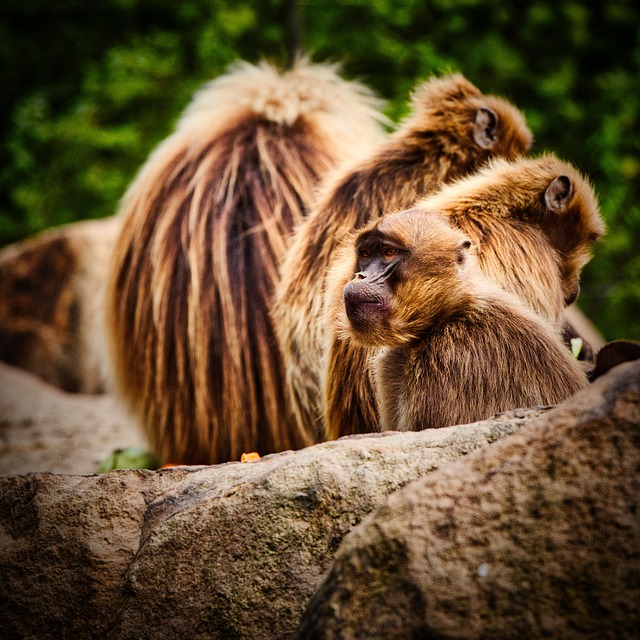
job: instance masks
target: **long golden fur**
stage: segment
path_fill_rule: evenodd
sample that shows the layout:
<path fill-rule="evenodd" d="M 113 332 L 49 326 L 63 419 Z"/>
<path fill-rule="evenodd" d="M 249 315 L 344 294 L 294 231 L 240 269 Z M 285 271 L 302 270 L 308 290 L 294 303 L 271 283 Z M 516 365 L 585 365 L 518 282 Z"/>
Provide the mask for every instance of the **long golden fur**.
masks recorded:
<path fill-rule="evenodd" d="M 346 234 L 388 211 L 406 208 L 444 183 L 473 171 L 490 157 L 501 156 L 513 158 L 525 153 L 531 145 L 531 135 L 520 112 L 508 102 L 498 97 L 486 96 L 459 74 L 427 81 L 418 87 L 412 99 L 412 113 L 396 132 L 367 159 L 341 172 L 328 181 L 308 217 L 295 234 L 282 268 L 282 278 L 276 292 L 274 315 L 287 375 L 287 386 L 300 428 L 313 431 L 322 438 L 321 365 L 325 352 L 325 325 L 322 320 L 327 271 L 334 258 L 334 251 Z M 346 419 L 356 423 L 370 423 L 375 418 L 369 413 L 360 416 L 359 410 L 368 407 L 363 404 L 347 408 Z M 363 363 L 353 363 L 356 371 Z"/>
<path fill-rule="evenodd" d="M 534 159 L 494 160 L 475 174 L 443 186 L 437 193 L 418 202 L 416 208 L 440 213 L 468 236 L 477 248 L 478 267 L 491 281 L 515 295 L 559 333 L 564 323 L 563 310 L 579 289 L 580 270 L 589 259 L 592 245 L 605 232 L 593 188 L 574 167 L 550 154 Z M 323 379 L 325 421 L 328 437 L 376 430 L 378 425 L 374 394 L 370 377 L 371 351 L 343 336 L 338 328 L 327 335 L 327 356 Z M 323 324 L 333 328 L 342 314 L 342 289 L 352 273 L 352 258 L 347 249 L 341 249 L 329 281 L 330 299 L 327 303 Z"/>
<path fill-rule="evenodd" d="M 282 74 L 270 65 L 237 64 L 228 74 L 203 87 L 186 110 L 172 135 L 155 150 L 132 184 L 122 202 L 123 231 L 116 245 L 107 296 L 107 321 L 118 393 L 141 423 L 162 461 L 181 463 L 215 463 L 239 458 L 243 452 L 257 450 L 261 454 L 308 445 L 312 437 L 295 423 L 284 397 L 282 364 L 270 315 L 273 290 L 291 229 L 300 222 L 320 179 L 340 162 L 351 161 L 382 136 L 379 102 L 364 86 L 340 79 L 333 66 L 315 65 L 303 60 Z"/>
<path fill-rule="evenodd" d="M 380 413 L 380 425 L 383 430 L 416 430 L 473 422 L 509 409 L 559 403 L 588 384 L 586 373 L 567 351 L 557 331 L 513 295 L 504 291 L 482 274 L 475 263 L 471 244 L 462 232 L 450 226 L 446 218 L 422 208 L 386 216 L 367 228 L 359 237 L 399 252 L 393 259 L 396 267 L 388 278 L 391 299 L 381 318 L 373 317 L 369 310 L 360 308 L 349 320 L 342 310 L 342 321 L 355 341 L 375 347 L 372 367 Z M 356 279 L 357 286 L 373 288 L 369 281 Z"/>

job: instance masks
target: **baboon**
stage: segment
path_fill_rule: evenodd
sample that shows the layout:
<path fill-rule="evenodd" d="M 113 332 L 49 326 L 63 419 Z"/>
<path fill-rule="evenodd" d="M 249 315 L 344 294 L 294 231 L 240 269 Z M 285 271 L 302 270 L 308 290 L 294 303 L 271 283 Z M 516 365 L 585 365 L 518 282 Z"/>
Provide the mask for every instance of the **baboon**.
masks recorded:
<path fill-rule="evenodd" d="M 366 159 L 339 172 L 326 182 L 308 217 L 295 233 L 281 270 L 282 274 L 276 293 L 274 316 L 287 376 L 287 389 L 301 429 L 322 439 L 321 366 L 325 352 L 325 324 L 321 321 L 326 287 L 326 272 L 332 263 L 335 249 L 346 234 L 386 212 L 408 208 L 419 198 L 430 193 L 442 184 L 473 171 L 489 158 L 499 156 L 514 158 L 526 153 L 533 139 L 521 113 L 505 99 L 484 95 L 460 74 L 429 80 L 419 85 L 412 97 L 412 112 L 395 133 Z M 376 421 L 372 414 L 359 415 L 359 408 L 366 410 L 366 405 L 358 404 L 349 409 L 347 418 L 355 423 L 369 424 Z M 353 363 L 356 372 L 363 363 Z"/>
<path fill-rule="evenodd" d="M 474 243 L 479 268 L 494 284 L 515 295 L 559 333 L 564 329 L 563 309 L 578 296 L 580 271 L 590 256 L 592 245 L 605 232 L 596 197 L 590 183 L 571 165 L 548 153 L 538 158 L 513 160 L 495 159 L 474 174 L 444 186 L 436 193 L 419 201 L 415 207 L 440 213 Z M 327 334 L 327 354 L 323 377 L 324 419 L 328 437 L 333 438 L 351 433 L 375 431 L 378 426 L 373 388 L 368 370 L 370 365 L 370 349 L 329 330 Z M 344 284 L 344 254 L 338 253 L 335 270 L 328 278 L 328 295 L 323 323 L 327 327 L 335 326 L 342 302 L 342 288 Z"/>
<path fill-rule="evenodd" d="M 101 393 L 110 388 L 109 375 L 105 354 L 105 340 L 103 322 L 104 286 L 112 249 L 120 228 L 118 218 L 112 217 L 71 223 L 54 228 L 2 248 L 0 254 L 0 360 L 29 371 L 68 392 Z"/>
<path fill-rule="evenodd" d="M 379 409 L 381 429 L 406 431 L 468 423 L 514 408 L 553 404 L 560 402 L 587 385 L 586 373 L 567 351 L 557 330 L 526 306 L 514 295 L 506 292 L 482 274 L 474 259 L 471 240 L 442 216 L 427 209 L 415 209 L 384 217 L 361 232 L 356 240 L 351 272 L 354 278 L 345 286 L 342 324 L 355 342 L 377 348 L 371 364 Z"/>
<path fill-rule="evenodd" d="M 613 368 L 618 365 L 638 359 L 640 359 L 640 341 L 626 340 L 615 340 L 604 345 L 595 355 L 593 368 L 588 373 L 589 381 L 593 381 L 605 374 Z"/>
<path fill-rule="evenodd" d="M 296 425 L 284 397 L 282 364 L 270 315 L 274 286 L 292 227 L 299 224 L 321 178 L 338 164 L 365 152 L 385 134 L 379 100 L 363 85 L 341 79 L 333 66 L 299 60 L 291 70 L 281 73 L 269 64 L 238 63 L 230 72 L 201 89 L 178 122 L 176 130 L 154 151 L 124 196 L 120 211 L 124 226 L 115 248 L 107 295 L 107 321 L 116 385 L 121 398 L 141 424 L 162 462 L 201 464 L 240 459 L 241 453 L 255 450 L 262 454 L 311 444 L 311 436 Z"/>

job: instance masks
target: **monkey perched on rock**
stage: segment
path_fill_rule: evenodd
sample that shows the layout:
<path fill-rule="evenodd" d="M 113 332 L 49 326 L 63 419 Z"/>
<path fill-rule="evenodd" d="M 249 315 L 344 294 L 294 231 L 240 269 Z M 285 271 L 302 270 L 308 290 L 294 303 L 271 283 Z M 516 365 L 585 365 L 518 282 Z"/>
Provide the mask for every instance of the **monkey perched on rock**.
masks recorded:
<path fill-rule="evenodd" d="M 287 386 L 300 428 L 318 438 L 322 438 L 321 367 L 325 352 L 325 325 L 322 321 L 327 269 L 333 262 L 335 249 L 346 234 L 387 212 L 410 207 L 417 199 L 433 191 L 443 183 L 473 171 L 490 157 L 501 156 L 514 158 L 523 154 L 530 148 L 532 138 L 521 113 L 508 102 L 498 97 L 486 96 L 459 74 L 427 81 L 415 91 L 412 101 L 412 113 L 399 129 L 366 160 L 340 172 L 327 182 L 308 217 L 295 234 L 282 268 L 282 277 L 276 291 L 274 316 L 287 375 Z M 365 404 L 361 403 L 346 409 L 345 418 L 355 423 L 370 424 L 376 420 Z M 353 362 L 356 371 L 362 368 L 363 363 Z"/>
<path fill-rule="evenodd" d="M 311 435 L 298 427 L 284 398 L 282 364 L 269 314 L 275 282 L 291 229 L 300 222 L 320 179 L 340 162 L 351 161 L 384 135 L 378 100 L 362 85 L 340 79 L 333 66 L 315 65 L 303 60 L 282 75 L 270 65 L 241 64 L 200 91 L 177 124 L 176 130 L 151 156 L 123 198 L 121 209 L 123 229 L 115 248 L 107 296 L 107 320 L 117 388 L 126 405 L 138 419 L 163 462 L 201 464 L 240 459 L 241 453 L 255 450 L 262 454 L 311 444 Z"/>
<path fill-rule="evenodd" d="M 384 430 L 417 430 L 473 422 L 509 409 L 558 403 L 587 385 L 586 372 L 571 356 L 560 339 L 560 334 L 512 294 L 506 292 L 483 275 L 475 263 L 470 239 L 440 215 L 424 209 L 416 209 L 383 217 L 358 235 L 352 271 L 355 276 L 344 289 L 343 326 L 347 326 L 349 335 L 358 343 L 379 348 L 371 363 L 380 415 L 380 427 Z"/>
<path fill-rule="evenodd" d="M 534 159 L 494 160 L 473 175 L 444 186 L 435 194 L 418 202 L 415 207 L 440 213 L 455 227 L 463 231 L 475 246 L 479 269 L 494 283 L 515 295 L 560 334 L 564 325 L 563 309 L 578 296 L 580 271 L 590 256 L 592 245 L 605 231 L 594 192 L 587 180 L 571 165 L 549 154 Z M 327 356 L 323 378 L 325 421 L 328 437 L 333 438 L 351 433 L 375 431 L 378 426 L 373 388 L 369 374 L 371 350 L 335 332 L 327 331 Z M 333 327 L 341 313 L 343 287 L 350 277 L 351 261 L 350 253 L 343 249 L 336 258 L 334 269 L 328 279 L 328 296 L 323 320 L 325 326 Z M 485 364 L 489 369 L 492 365 L 488 360 Z"/>

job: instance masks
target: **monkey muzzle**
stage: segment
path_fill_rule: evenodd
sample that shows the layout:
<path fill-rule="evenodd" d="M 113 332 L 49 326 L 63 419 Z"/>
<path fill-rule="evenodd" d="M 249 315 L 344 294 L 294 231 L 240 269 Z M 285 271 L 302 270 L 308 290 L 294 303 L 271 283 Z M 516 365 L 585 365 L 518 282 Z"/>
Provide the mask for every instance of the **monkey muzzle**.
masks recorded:
<path fill-rule="evenodd" d="M 355 279 L 348 283 L 344 290 L 344 301 L 347 316 L 355 331 L 367 332 L 388 318 L 390 312 L 389 297 L 388 292 L 384 286 L 374 283 L 361 274 L 357 274 Z"/>

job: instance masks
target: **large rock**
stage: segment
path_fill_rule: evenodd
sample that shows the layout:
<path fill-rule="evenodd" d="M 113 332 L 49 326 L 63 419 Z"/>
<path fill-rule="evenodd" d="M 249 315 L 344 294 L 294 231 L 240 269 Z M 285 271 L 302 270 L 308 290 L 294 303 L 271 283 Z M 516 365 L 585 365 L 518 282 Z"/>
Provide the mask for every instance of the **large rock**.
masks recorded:
<path fill-rule="evenodd" d="M 589 389 L 554 410 L 520 411 L 476 424 L 415 433 L 356 436 L 298 451 L 268 456 L 256 462 L 82 476 L 38 473 L 0 477 L 0 638 L 79 638 L 292 638 L 312 595 L 318 592 L 300 637 L 345 637 L 401 637 L 410 628 L 416 637 L 452 637 L 572 637 L 630 637 L 638 623 L 639 530 L 638 519 L 638 442 L 640 363 L 617 367 Z M 376 546 L 377 538 L 366 531 L 390 532 L 390 546 Z M 345 536 L 351 531 L 332 573 L 319 591 Z M 7 405 L 15 414 L 30 415 L 27 404 Z M 396 491 L 375 518 L 357 526 Z M 85 396 L 53 396 L 66 403 Z M 433 517 L 424 522 L 423 508 Z"/>
<path fill-rule="evenodd" d="M 306 639 L 399 638 L 640 638 L 640 361 L 616 367 L 603 379 L 516 434 L 397 491 L 346 538 L 327 577 L 305 615 L 298 637 Z"/>
<path fill-rule="evenodd" d="M 416 433 L 358 436 L 270 456 L 254 462 L 202 467 L 181 467 L 153 472 L 115 471 L 102 476 L 36 474 L 0 476 L 0 637 L 8 639 L 35 635 L 39 638 L 213 638 L 282 639 L 292 637 L 310 597 L 320 584 L 344 535 L 394 490 L 455 459 L 514 432 L 544 412 L 531 409 L 472 425 Z"/>

